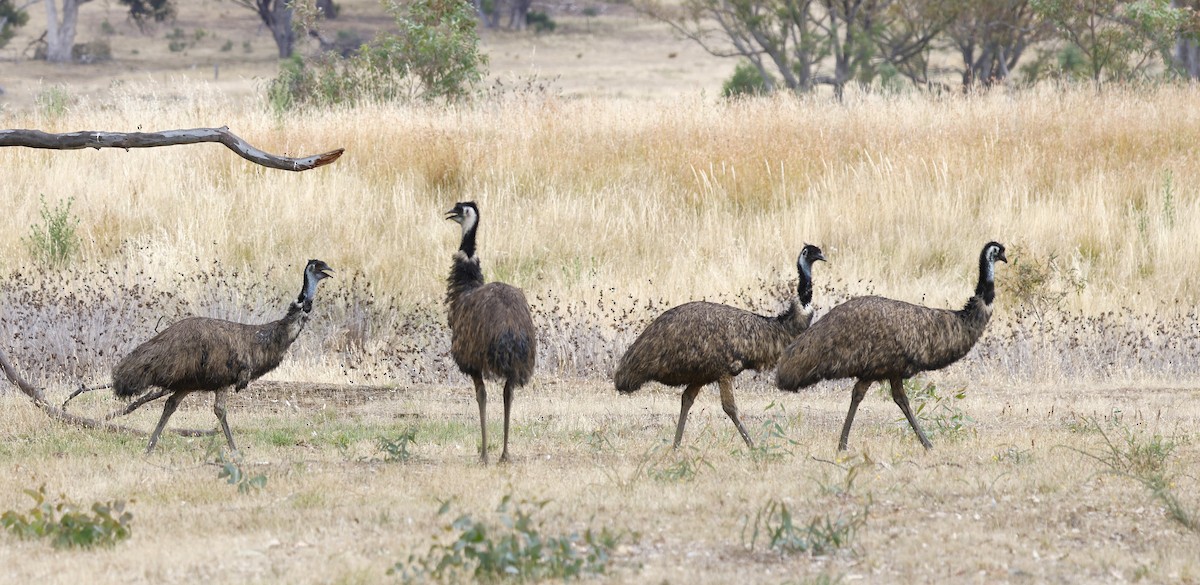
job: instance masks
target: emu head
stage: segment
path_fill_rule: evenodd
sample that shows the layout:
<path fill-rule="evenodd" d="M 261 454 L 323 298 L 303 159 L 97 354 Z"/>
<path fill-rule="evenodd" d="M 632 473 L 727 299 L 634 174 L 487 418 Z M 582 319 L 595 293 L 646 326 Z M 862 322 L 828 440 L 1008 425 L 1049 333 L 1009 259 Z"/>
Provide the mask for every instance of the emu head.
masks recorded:
<path fill-rule="evenodd" d="M 472 201 L 456 203 L 453 209 L 446 212 L 446 219 L 453 220 L 461 225 L 464 233 L 472 229 L 477 225 L 479 213 L 477 205 Z"/>
<path fill-rule="evenodd" d="M 994 300 L 994 262 L 999 261 L 1007 263 L 1004 246 L 997 242 L 993 241 L 986 244 L 981 252 L 979 263 L 980 276 L 976 289 L 975 296 L 980 297 L 989 306 Z"/>
<path fill-rule="evenodd" d="M 798 269 L 811 278 L 811 268 L 814 262 L 819 261 L 827 261 L 823 254 L 821 248 L 815 245 L 806 244 L 802 249 L 798 258 L 797 265 Z"/>
<path fill-rule="evenodd" d="M 475 235 L 479 217 L 478 206 L 472 201 L 457 203 L 450 211 L 446 212 L 446 219 L 454 220 L 462 226 L 462 239 L 459 250 L 469 259 L 475 256 Z"/>
<path fill-rule="evenodd" d="M 334 271 L 324 262 L 317 259 L 313 259 L 308 261 L 304 271 L 304 275 L 303 286 L 296 303 L 302 306 L 305 312 L 311 312 L 312 301 L 315 296 L 318 282 L 333 275 L 328 273 Z"/>

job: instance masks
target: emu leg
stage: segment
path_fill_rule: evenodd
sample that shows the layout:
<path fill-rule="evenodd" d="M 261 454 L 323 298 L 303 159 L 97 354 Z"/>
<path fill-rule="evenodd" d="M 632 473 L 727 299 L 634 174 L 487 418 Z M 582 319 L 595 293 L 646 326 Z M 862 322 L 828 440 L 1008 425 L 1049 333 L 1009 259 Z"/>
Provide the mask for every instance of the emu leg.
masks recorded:
<path fill-rule="evenodd" d="M 899 378 L 891 379 L 892 396 L 895 403 L 899 406 L 924 448 L 928 450 L 932 449 L 932 445 L 920 427 L 909 405 L 906 393 L 903 387 L 903 380 Z"/>
<path fill-rule="evenodd" d="M 512 379 L 507 379 L 503 390 L 504 412 L 504 439 L 502 453 L 499 461 L 503 463 L 509 461 L 508 454 L 509 427 L 510 419 L 510 412 L 514 394 Z"/>
<path fill-rule="evenodd" d="M 688 413 L 694 401 L 703 385 L 698 384 L 694 384 L 686 387 L 682 395 L 680 416 L 679 416 L 673 448 L 678 448 L 681 442 L 685 426 Z"/>
<path fill-rule="evenodd" d="M 734 423 L 741 436 L 750 448 L 754 447 L 753 441 L 738 416 L 738 412 L 733 394 L 732 381 L 732 377 L 726 376 L 718 379 L 721 395 L 721 400 L 724 411 Z"/>
<path fill-rule="evenodd" d="M 838 449 L 839 451 L 843 451 L 847 450 L 848 442 L 848 437 L 856 411 L 867 390 L 872 382 L 867 380 L 860 379 L 856 383 L 852 391 L 851 403 L 841 432 Z"/>
<path fill-rule="evenodd" d="M 215 392 L 213 407 L 213 411 L 217 418 L 227 440 L 230 449 L 233 453 L 237 453 L 237 449 L 226 419 L 226 401 L 228 390 L 222 389 Z"/>
<path fill-rule="evenodd" d="M 169 396 L 166 401 L 159 421 L 151 436 L 145 453 L 148 454 L 152 452 L 167 422 L 178 407 L 181 402 L 190 392 L 188 391 L 177 391 Z"/>
<path fill-rule="evenodd" d="M 481 459 L 484 464 L 488 464 L 487 445 L 486 416 L 486 391 L 483 380 L 481 376 L 476 375 L 472 377 L 476 391 L 476 396 L 479 410 L 481 429 Z"/>
<path fill-rule="evenodd" d="M 128 415 L 145 404 L 151 402 L 171 393 L 171 391 L 166 389 L 159 389 L 158 391 L 147 394 L 135 401 L 131 403 L 123 410 L 116 411 L 106 416 L 104 420 L 110 420 L 119 416 Z"/>

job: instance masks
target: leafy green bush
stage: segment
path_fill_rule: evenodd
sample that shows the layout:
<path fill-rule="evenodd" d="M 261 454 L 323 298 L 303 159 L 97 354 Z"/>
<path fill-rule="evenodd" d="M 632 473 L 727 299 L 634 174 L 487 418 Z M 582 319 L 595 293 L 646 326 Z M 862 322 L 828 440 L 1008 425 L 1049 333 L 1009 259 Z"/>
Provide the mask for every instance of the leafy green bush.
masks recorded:
<path fill-rule="evenodd" d="M 78 218 L 70 214 L 73 198 L 57 204 L 53 210 L 47 207 L 44 195 L 40 196 L 42 222 L 31 225 L 29 237 L 22 239 L 34 260 L 46 266 L 59 267 L 69 264 L 79 252 L 79 239 L 76 231 L 80 223 Z"/>
<path fill-rule="evenodd" d="M 45 116 L 52 119 L 58 118 L 65 114 L 67 107 L 71 104 L 71 99 L 70 95 L 63 86 L 55 85 L 46 88 L 39 92 L 35 98 L 35 102 L 39 107 Z"/>
<path fill-rule="evenodd" d="M 611 560 L 611 554 L 622 538 L 605 528 L 595 532 L 590 528 L 582 534 L 574 533 L 557 536 L 543 535 L 527 503 L 516 503 L 506 494 L 497 509 L 500 526 L 475 519 L 468 514 L 461 515 L 450 524 L 448 530 L 457 532 L 457 538 L 450 544 L 433 544 L 424 556 L 413 555 L 389 569 L 388 574 L 398 575 L 406 582 L 442 581 L 457 582 L 469 580 L 482 581 L 497 581 L 507 579 L 530 581 L 579 578 L 585 576 L 605 573 Z M 438 516 L 446 514 L 451 509 L 449 500 L 441 506 Z M 532 503 L 534 512 L 543 509 L 547 501 Z"/>
<path fill-rule="evenodd" d="M 278 112 L 298 107 L 324 107 L 365 102 L 385 102 L 398 101 L 453 102 L 469 98 L 486 73 L 487 57 L 480 51 L 473 4 L 464 0 L 414 0 L 408 3 L 386 0 L 385 6 L 394 19 L 398 29 L 397 34 L 381 34 L 346 59 L 332 52 L 306 61 L 298 55 L 282 63 L 280 73 L 271 83 L 267 91 L 269 104 Z"/>
<path fill-rule="evenodd" d="M 762 72 L 749 61 L 743 60 L 737 64 L 731 77 L 723 83 L 721 96 L 725 98 L 733 98 L 743 96 L 751 96 L 767 94 L 767 84 Z"/>
<path fill-rule="evenodd" d="M 133 515 L 125 509 L 125 501 L 116 500 L 105 503 L 94 503 L 91 507 L 91 513 L 80 511 L 76 505 L 63 501 L 53 504 L 47 501 L 45 486 L 41 485 L 37 490 L 24 490 L 34 501 L 33 507 L 26 513 L 8 511 L 0 516 L 0 525 L 22 539 L 49 538 L 56 548 L 91 548 L 97 546 L 110 546 L 131 536 L 130 523 Z"/>
<path fill-rule="evenodd" d="M 530 10 L 526 16 L 527 25 L 537 33 L 547 33 L 554 32 L 558 24 L 550 17 L 548 13 L 534 10 Z M 592 14 L 587 14 L 588 9 L 584 9 L 585 16 L 595 16 L 594 9 Z"/>

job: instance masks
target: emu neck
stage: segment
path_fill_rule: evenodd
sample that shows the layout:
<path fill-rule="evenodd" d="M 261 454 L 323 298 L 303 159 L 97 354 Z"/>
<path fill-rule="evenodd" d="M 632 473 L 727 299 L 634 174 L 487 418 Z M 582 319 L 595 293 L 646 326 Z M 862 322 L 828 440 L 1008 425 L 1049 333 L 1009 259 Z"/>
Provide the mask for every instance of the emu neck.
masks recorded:
<path fill-rule="evenodd" d="M 304 279 L 302 284 L 302 288 L 297 299 L 293 305 L 300 305 L 303 311 L 307 312 L 311 311 L 311 305 L 316 293 L 318 280 L 315 275 L 306 270 L 304 274 Z"/>
<path fill-rule="evenodd" d="M 800 304 L 803 307 L 810 307 L 812 299 L 812 292 L 811 265 L 806 262 L 800 263 L 798 272 L 799 278 L 798 287 L 797 291 Z"/>
<path fill-rule="evenodd" d="M 979 267 L 980 271 L 979 281 L 975 290 L 975 296 L 981 299 L 985 304 L 989 306 L 993 303 L 995 294 L 994 279 L 994 264 L 987 259 L 986 255 L 981 255 Z"/>
<path fill-rule="evenodd" d="M 475 257 L 476 251 L 476 233 L 478 224 L 476 219 L 468 224 L 464 222 L 462 237 L 459 249 L 468 259 Z"/>

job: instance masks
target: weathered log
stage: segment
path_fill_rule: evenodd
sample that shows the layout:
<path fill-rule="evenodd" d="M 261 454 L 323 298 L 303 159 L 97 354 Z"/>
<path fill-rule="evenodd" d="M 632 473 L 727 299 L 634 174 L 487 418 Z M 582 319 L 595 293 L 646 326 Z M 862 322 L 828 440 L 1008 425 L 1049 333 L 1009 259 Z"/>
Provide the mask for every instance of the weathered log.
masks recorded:
<path fill-rule="evenodd" d="M 4 352 L 0 349 L 0 367 L 6 376 L 16 387 L 33 400 L 34 404 L 46 413 L 51 418 L 69 424 L 86 428 L 100 429 L 105 431 L 127 433 L 137 436 L 144 436 L 148 433 L 129 427 L 107 422 L 116 416 L 127 414 L 137 408 L 132 406 L 121 410 L 107 416 L 104 421 L 98 421 L 90 418 L 74 415 L 52 405 L 47 401 L 41 389 L 34 386 L 26 381 L 14 368 Z M 174 429 L 170 431 L 183 436 L 206 436 L 214 434 L 216 430 Z M 137 406 L 144 404 L 149 401 L 138 401 Z"/>
<path fill-rule="evenodd" d="M 28 129 L 0 130 L 0 147 L 11 146 L 60 150 L 114 148 L 145 148 L 209 142 L 219 142 L 249 161 L 266 167 L 291 171 L 304 171 L 332 163 L 344 153 L 344 148 L 306 157 L 293 158 L 271 154 L 258 149 L 228 130 L 228 126 L 217 128 L 200 128 L 151 132 L 134 132 L 130 133 L 91 131 L 82 131 L 57 134 Z"/>

